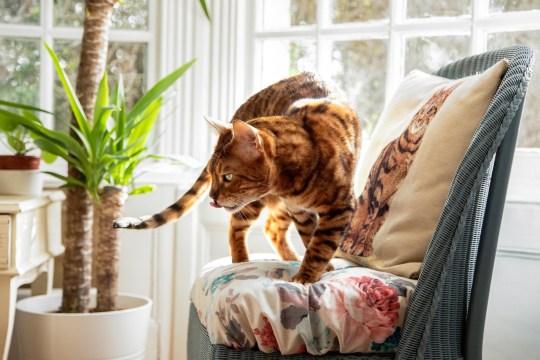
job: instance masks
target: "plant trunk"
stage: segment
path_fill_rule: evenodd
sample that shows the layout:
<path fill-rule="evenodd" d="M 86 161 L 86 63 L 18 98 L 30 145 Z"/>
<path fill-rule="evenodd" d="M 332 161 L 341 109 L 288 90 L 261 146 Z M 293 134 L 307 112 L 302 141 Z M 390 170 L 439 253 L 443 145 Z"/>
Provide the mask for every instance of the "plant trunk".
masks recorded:
<path fill-rule="evenodd" d="M 93 219 L 93 211 L 92 200 L 89 194 L 84 188 L 74 187 L 66 190 L 66 197 L 72 200 L 65 203 L 65 214 L 67 217 L 64 223 L 65 227 L 64 234 L 64 243 L 65 249 L 63 267 L 63 298 L 61 312 L 70 313 L 88 312 L 89 308 L 89 295 L 91 284 L 91 271 L 92 241 L 91 234 Z"/>
<path fill-rule="evenodd" d="M 82 188 L 77 187 L 69 189 L 66 193 L 66 206 L 65 219 L 66 230 L 64 236 L 64 244 L 66 248 L 63 267 L 64 275 L 62 312 L 88 312 L 89 300 L 89 294 L 91 282 L 92 240 L 93 208 L 91 199 L 87 191 Z M 108 30 L 110 26 L 112 10 L 116 0 L 85 0 L 86 5 L 81 52 L 76 84 L 76 94 L 90 122 L 93 117 L 94 107 L 98 85 L 106 65 L 106 58 L 108 47 Z M 75 168 L 68 166 L 68 174 L 84 181 L 80 173 Z M 70 129 L 70 136 L 77 138 L 74 131 Z M 77 127 L 76 121 L 72 115 L 71 123 Z"/>
<path fill-rule="evenodd" d="M 96 270 L 97 304 L 96 311 L 111 311 L 116 309 L 116 302 L 118 290 L 118 272 L 120 252 L 120 240 L 118 230 L 112 227 L 113 221 L 124 216 L 124 205 L 127 199 L 128 195 L 124 188 L 112 186 L 106 186 L 100 190 L 100 205 L 98 206 L 99 218 L 99 237 L 97 245 L 96 264 Z"/>
<path fill-rule="evenodd" d="M 106 62 L 108 47 L 108 32 L 111 22 L 111 16 L 114 4 L 117 0 L 85 0 L 86 5 L 84 23 L 83 27 L 84 29 L 82 41 L 80 59 L 76 82 L 76 93 L 88 119 L 92 122 L 96 96 L 99 83 L 106 67 Z M 72 116 L 72 125 L 77 123 Z M 72 136 L 76 135 L 72 132 Z"/>

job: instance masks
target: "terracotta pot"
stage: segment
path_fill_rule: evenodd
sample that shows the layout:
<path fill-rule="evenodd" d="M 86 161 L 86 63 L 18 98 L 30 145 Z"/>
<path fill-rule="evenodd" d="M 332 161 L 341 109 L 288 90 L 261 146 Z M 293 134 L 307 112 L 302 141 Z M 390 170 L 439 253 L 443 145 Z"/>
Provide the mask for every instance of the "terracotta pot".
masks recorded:
<path fill-rule="evenodd" d="M 40 163 L 40 157 L 34 156 L 12 155 L 0 155 L 0 169 L 9 170 L 38 170 Z"/>

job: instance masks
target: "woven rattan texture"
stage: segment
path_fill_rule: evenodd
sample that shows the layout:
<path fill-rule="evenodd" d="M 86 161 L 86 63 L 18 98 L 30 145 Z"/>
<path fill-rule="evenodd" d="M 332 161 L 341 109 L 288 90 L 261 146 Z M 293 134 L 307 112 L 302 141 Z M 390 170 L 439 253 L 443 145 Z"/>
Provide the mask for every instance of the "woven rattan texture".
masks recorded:
<path fill-rule="evenodd" d="M 515 116 L 524 98 L 532 70 L 533 56 L 531 50 L 524 46 L 517 46 L 471 57 L 446 66 L 435 74 L 454 79 L 482 72 L 503 58 L 510 60 L 509 67 L 493 100 L 469 147 L 456 175 L 438 226 L 426 254 L 418 285 L 412 297 L 397 355 L 398 359 L 426 358 L 435 359 L 456 359 L 463 356 L 462 346 L 472 274 L 474 268 L 467 257 L 476 253 L 478 235 L 481 230 L 482 220 L 490 181 L 489 172 L 494 156 Z"/>

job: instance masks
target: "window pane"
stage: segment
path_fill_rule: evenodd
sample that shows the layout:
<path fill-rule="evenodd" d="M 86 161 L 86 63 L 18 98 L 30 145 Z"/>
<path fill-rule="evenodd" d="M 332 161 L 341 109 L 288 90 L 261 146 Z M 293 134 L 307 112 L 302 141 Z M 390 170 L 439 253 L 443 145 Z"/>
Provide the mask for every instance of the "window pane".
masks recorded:
<path fill-rule="evenodd" d="M 534 71 L 528 87 L 527 95 L 525 99 L 520 128 L 518 137 L 517 146 L 522 147 L 540 147 L 540 71 Z M 518 44 L 527 44 L 536 54 L 540 54 L 540 30 L 535 31 L 528 31 L 505 33 L 493 33 L 488 35 L 488 49 L 492 50 Z"/>
<path fill-rule="evenodd" d="M 0 23 L 19 24 L 40 24 L 40 13 L 39 0 L 0 0 Z"/>
<path fill-rule="evenodd" d="M 420 0 L 407 0 L 407 18 L 446 17 L 466 15 L 471 15 L 471 0 L 438 1 L 430 1 L 428 2 Z"/>
<path fill-rule="evenodd" d="M 424 37 L 410 38 L 406 40 L 405 72 L 407 73 L 415 69 L 430 73 L 449 63 L 468 56 L 469 52 L 469 46 L 470 38 L 467 36 L 438 36 L 434 37 Z"/>
<path fill-rule="evenodd" d="M 146 89 L 147 48 L 146 44 L 130 43 L 120 43 L 114 42 L 109 44 L 109 48 L 107 60 L 107 70 L 109 73 L 109 86 L 112 88 L 118 79 L 117 75 L 122 74 L 124 81 L 126 101 L 129 109 L 138 100 Z M 74 87 L 80 54 L 80 41 L 70 41 L 64 40 L 55 42 L 55 50 L 66 66 L 64 68 L 68 74 Z M 61 84 L 58 78 L 56 78 L 54 88 L 54 107 L 59 120 L 55 126 L 57 128 L 67 129 L 67 123 L 70 119 L 70 115 L 69 104 Z"/>
<path fill-rule="evenodd" d="M 389 0 L 368 1 L 360 0 L 332 0 L 332 12 L 333 10 L 332 19 L 333 23 L 364 22 L 372 20 L 389 19 L 390 5 Z"/>
<path fill-rule="evenodd" d="M 263 29 L 284 28 L 294 26 L 313 25 L 316 21 L 316 7 L 317 1 L 311 0 L 264 0 L 263 5 Z"/>
<path fill-rule="evenodd" d="M 348 99 L 356 111 L 358 115 L 365 133 L 370 135 L 384 106 L 386 73 L 387 40 L 367 40 L 365 41 L 342 41 L 333 43 L 332 56 L 332 77 L 338 87 L 346 93 Z"/>
<path fill-rule="evenodd" d="M 279 80 L 299 73 L 303 71 L 316 71 L 316 54 L 315 41 L 311 40 L 298 40 L 294 41 L 284 40 L 267 40 L 262 42 L 262 87 L 267 86 Z"/>
<path fill-rule="evenodd" d="M 112 28 L 125 29 L 148 30 L 148 0 L 129 0 L 131 1 L 116 2 L 112 16 Z M 64 0 L 55 2 L 54 14 L 54 21 L 56 26 L 64 26 L 75 27 L 82 26 L 84 15 L 84 1 L 80 0 Z"/>
<path fill-rule="evenodd" d="M 540 0 L 490 0 L 489 8 L 491 12 L 501 12 L 522 11 L 529 10 L 540 9 Z"/>
<path fill-rule="evenodd" d="M 37 106 L 39 105 L 40 43 L 40 39 L 24 39 L 4 38 L 0 37 L 0 80 L 0 99 L 8 101 L 17 102 Z"/>

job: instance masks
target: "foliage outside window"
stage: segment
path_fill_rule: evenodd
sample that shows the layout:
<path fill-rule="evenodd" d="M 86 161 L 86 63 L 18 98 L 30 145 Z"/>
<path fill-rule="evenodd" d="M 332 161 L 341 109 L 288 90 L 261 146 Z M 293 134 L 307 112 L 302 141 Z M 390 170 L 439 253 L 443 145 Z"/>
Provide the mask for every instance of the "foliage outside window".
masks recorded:
<path fill-rule="evenodd" d="M 384 105 L 405 75 L 414 68 L 431 73 L 446 64 L 464 57 L 489 50 L 524 43 L 540 54 L 540 0 L 458 0 L 450 2 L 410 0 L 395 1 L 387 0 L 327 0 L 319 1 L 297 0 L 266 0 L 257 2 L 254 29 L 255 48 L 254 87 L 259 88 L 301 71 L 315 71 L 332 80 L 343 90 L 355 108 L 367 134 L 371 133 Z M 518 142 L 519 147 L 540 147 L 540 70 L 533 75 L 525 105 Z"/>
<path fill-rule="evenodd" d="M 81 31 L 84 14 L 84 0 L 45 1 L 33 0 L 0 0 L 0 77 L 5 80 L 0 83 L 0 100 L 23 103 L 55 111 L 58 116 L 55 124 L 48 124 L 58 129 L 66 129 L 70 119 L 69 108 L 60 83 L 53 71 L 52 64 L 48 60 L 43 44 L 44 40 L 52 44 L 63 62 L 64 68 L 74 78 L 70 79 L 74 84 L 79 60 Z M 148 82 L 148 47 L 152 37 L 150 30 L 150 9 L 148 0 L 132 0 L 116 4 L 112 19 L 107 63 L 110 85 L 118 81 L 118 77 L 121 73 L 125 82 L 128 107 L 132 106 L 140 97 L 145 90 Z M 42 3 L 47 8 L 41 9 Z"/>

